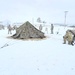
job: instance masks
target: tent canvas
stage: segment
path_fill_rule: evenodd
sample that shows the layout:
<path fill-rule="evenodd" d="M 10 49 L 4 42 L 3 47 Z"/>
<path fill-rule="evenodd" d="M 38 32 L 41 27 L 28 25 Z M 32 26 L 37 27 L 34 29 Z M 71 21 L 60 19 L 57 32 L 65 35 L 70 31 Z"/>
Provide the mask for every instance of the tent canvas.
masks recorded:
<path fill-rule="evenodd" d="M 39 30 L 33 26 L 30 22 L 26 21 L 28 22 L 26 22 L 18 28 L 17 27 L 16 32 L 12 37 L 15 38 L 24 39 L 37 38 L 45 38 L 44 33 Z"/>

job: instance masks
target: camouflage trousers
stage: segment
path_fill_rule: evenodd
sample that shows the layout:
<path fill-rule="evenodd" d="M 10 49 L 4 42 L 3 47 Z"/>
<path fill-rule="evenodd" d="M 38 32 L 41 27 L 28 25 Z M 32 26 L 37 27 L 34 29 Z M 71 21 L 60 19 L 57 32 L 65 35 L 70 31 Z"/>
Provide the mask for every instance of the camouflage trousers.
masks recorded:
<path fill-rule="evenodd" d="M 69 45 L 72 45 L 73 41 L 73 39 L 71 40 L 70 41 L 69 37 L 67 37 L 63 36 L 63 39 L 64 43 L 62 44 L 66 44 L 67 41 Z"/>

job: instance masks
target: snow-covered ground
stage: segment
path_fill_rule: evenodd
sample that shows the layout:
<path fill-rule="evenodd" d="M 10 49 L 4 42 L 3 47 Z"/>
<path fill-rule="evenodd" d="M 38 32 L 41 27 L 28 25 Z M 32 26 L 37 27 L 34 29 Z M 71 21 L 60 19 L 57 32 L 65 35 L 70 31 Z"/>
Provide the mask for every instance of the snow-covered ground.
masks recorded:
<path fill-rule="evenodd" d="M 63 42 L 63 35 L 64 35 L 66 30 L 70 28 L 66 27 L 65 28 L 61 26 L 55 26 L 54 29 L 54 34 L 50 34 L 50 28 L 48 28 L 48 31 L 49 32 L 45 31 L 45 26 L 42 31 L 44 32 L 47 37 L 46 39 L 40 40 L 19 40 L 7 38 L 8 37 L 14 34 L 16 32 L 14 31 L 12 32 L 13 34 L 9 35 L 7 29 L 3 30 L 0 30 L 0 47 L 1 47 L 7 43 L 8 44 L 10 45 L 3 48 L 0 48 L 0 75 L 75 75 L 75 46 L 67 45 L 69 44 L 62 44 Z M 59 32 L 59 34 L 56 33 Z"/>

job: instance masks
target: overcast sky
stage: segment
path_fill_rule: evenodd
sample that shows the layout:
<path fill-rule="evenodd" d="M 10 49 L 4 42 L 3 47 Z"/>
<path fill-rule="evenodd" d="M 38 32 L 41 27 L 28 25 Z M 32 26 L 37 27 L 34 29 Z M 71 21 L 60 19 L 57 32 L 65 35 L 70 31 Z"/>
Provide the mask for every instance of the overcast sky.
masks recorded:
<path fill-rule="evenodd" d="M 32 21 L 33 18 L 35 22 L 38 17 L 39 17 L 43 20 L 50 23 L 64 23 L 64 17 L 65 15 L 64 11 L 68 11 L 68 12 L 66 16 L 66 20 L 68 21 L 65 21 L 69 24 L 75 24 L 75 0 L 0 0 L 0 21 L 4 21 L 8 20 L 12 22 L 12 23 L 15 22 L 21 22 L 28 21 L 26 20 Z"/>

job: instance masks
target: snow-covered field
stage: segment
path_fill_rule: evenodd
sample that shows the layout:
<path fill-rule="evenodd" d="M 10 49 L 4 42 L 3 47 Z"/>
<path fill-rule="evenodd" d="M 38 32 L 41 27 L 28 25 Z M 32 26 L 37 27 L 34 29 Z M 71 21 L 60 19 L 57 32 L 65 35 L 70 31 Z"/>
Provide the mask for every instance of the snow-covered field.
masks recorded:
<path fill-rule="evenodd" d="M 62 44 L 63 42 L 63 36 L 65 33 L 65 31 L 69 28 L 67 27 L 65 28 L 61 26 L 55 26 L 54 29 L 54 34 L 50 34 L 50 30 L 49 28 L 47 33 L 45 30 L 45 29 L 44 27 L 42 31 L 46 33 L 44 34 L 48 37 L 46 39 L 40 40 L 19 40 L 7 38 L 8 37 L 14 34 L 16 32 L 14 31 L 12 32 L 13 34 L 9 35 L 7 29 L 3 30 L 0 30 L 0 47 L 1 47 L 7 43 L 8 44 L 10 45 L 3 48 L 0 48 L 0 75 L 75 75 L 75 46 L 73 46 L 66 44 Z M 56 33 L 59 32 L 59 34 Z"/>

